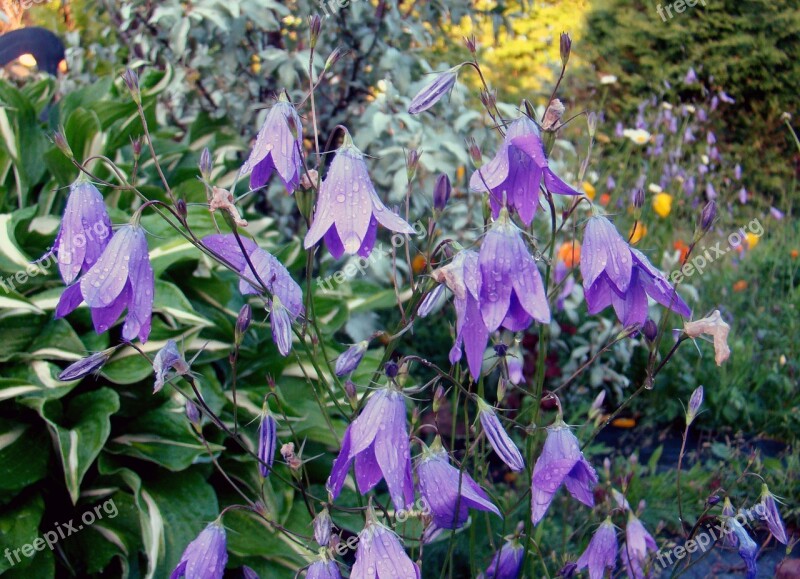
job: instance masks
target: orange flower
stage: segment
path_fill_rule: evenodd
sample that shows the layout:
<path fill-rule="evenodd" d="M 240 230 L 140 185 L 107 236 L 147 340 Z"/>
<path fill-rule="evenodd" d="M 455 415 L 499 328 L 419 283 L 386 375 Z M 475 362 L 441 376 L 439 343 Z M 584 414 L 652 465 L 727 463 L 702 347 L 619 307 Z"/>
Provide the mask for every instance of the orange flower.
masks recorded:
<path fill-rule="evenodd" d="M 741 292 L 745 290 L 748 286 L 747 281 L 743 280 L 738 280 L 740 281 L 735 282 L 733 286 L 733 291 L 736 292 Z"/>
<path fill-rule="evenodd" d="M 421 273 L 425 268 L 427 264 L 425 257 L 421 254 L 417 254 L 412 260 L 412 268 L 414 273 L 417 274 Z"/>
<path fill-rule="evenodd" d="M 581 244 L 576 240 L 574 241 L 568 241 L 561 244 L 558 249 L 557 254 L 558 259 L 564 262 L 568 268 L 572 268 L 580 261 L 581 251 Z"/>
<path fill-rule="evenodd" d="M 630 242 L 633 245 L 637 244 L 647 233 L 647 227 L 642 222 L 637 222 L 635 232 L 632 227 L 629 232 L 629 236 Z"/>
<path fill-rule="evenodd" d="M 603 206 L 607 205 L 610 201 L 611 200 L 611 196 L 607 193 L 602 193 L 599 199 L 599 204 Z"/>
<path fill-rule="evenodd" d="M 796 249 L 792 249 L 790 253 L 790 256 L 795 259 L 800 255 L 800 252 Z"/>
<path fill-rule="evenodd" d="M 680 262 L 683 263 L 689 251 L 689 247 L 683 240 L 679 240 L 673 243 L 673 248 L 680 251 Z"/>

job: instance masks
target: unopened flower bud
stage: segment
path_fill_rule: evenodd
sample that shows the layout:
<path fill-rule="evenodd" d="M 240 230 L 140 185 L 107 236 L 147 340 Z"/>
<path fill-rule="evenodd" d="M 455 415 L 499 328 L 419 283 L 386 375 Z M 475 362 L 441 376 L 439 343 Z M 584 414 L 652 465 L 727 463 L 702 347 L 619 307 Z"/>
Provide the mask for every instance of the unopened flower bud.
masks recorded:
<path fill-rule="evenodd" d="M 205 147 L 201 153 L 199 164 L 199 168 L 201 175 L 204 180 L 209 181 L 211 176 L 211 172 L 213 167 L 212 155 L 208 147 Z"/>
<path fill-rule="evenodd" d="M 312 49 L 315 48 L 318 40 L 321 29 L 321 25 L 322 21 L 320 16 L 318 14 L 314 14 L 308 18 L 310 33 L 310 45 Z"/>
<path fill-rule="evenodd" d="M 133 155 L 136 160 L 141 156 L 142 148 L 142 140 L 139 136 L 135 138 L 131 138 L 131 146 Z"/>
<path fill-rule="evenodd" d="M 351 380 L 347 380 L 344 384 L 344 389 L 350 404 L 353 409 L 357 409 L 358 405 L 358 399 L 357 390 L 355 384 Z"/>
<path fill-rule="evenodd" d="M 118 347 L 114 347 L 103 351 L 94 353 L 73 363 L 58 374 L 57 378 L 61 381 L 70 381 L 82 378 L 92 373 L 99 371 L 102 367 L 111 357 Z"/>
<path fill-rule="evenodd" d="M 645 200 L 645 194 L 643 189 L 639 188 L 634 192 L 633 199 L 633 205 L 635 209 L 640 209 L 644 206 Z"/>
<path fill-rule="evenodd" d="M 717 494 L 713 494 L 708 497 L 706 501 L 709 506 L 713 506 L 721 502 L 721 498 Z"/>
<path fill-rule="evenodd" d="M 394 378 L 398 375 L 399 371 L 399 367 L 397 363 L 393 361 L 388 361 L 385 365 L 384 369 L 386 374 L 389 378 Z"/>
<path fill-rule="evenodd" d="M 575 574 L 577 570 L 577 563 L 573 562 L 567 562 L 559 571 L 557 577 L 561 577 L 567 579 L 572 578 Z"/>
<path fill-rule="evenodd" d="M 407 156 L 407 181 L 410 182 L 412 181 L 415 175 L 419 162 L 420 155 L 416 149 L 409 149 Z"/>
<path fill-rule="evenodd" d="M 490 92 L 483 89 L 480 93 L 480 100 L 484 107 L 487 111 L 491 111 L 495 109 L 496 105 L 496 94 L 494 91 Z"/>
<path fill-rule="evenodd" d="M 66 139 L 62 128 L 61 130 L 54 132 L 52 138 L 53 142 L 58 149 L 66 156 L 71 159 L 75 157 Z"/>
<path fill-rule="evenodd" d="M 562 32 L 560 36 L 560 55 L 563 67 L 566 67 L 568 61 L 570 56 L 572 42 L 570 37 L 568 33 Z"/>
<path fill-rule="evenodd" d="M 452 189 L 451 183 L 449 177 L 443 173 L 438 176 L 434 189 L 433 200 L 434 209 L 438 211 L 443 211 L 450 197 Z"/>
<path fill-rule="evenodd" d="M 702 404 L 704 395 L 704 391 L 702 386 L 699 386 L 692 394 L 690 399 L 688 408 L 686 414 L 686 423 L 688 427 L 696 417 L 699 409 Z"/>
<path fill-rule="evenodd" d="M 188 208 L 186 202 L 183 198 L 179 198 L 176 203 L 176 209 L 178 213 L 181 217 L 185 219 L 188 214 Z"/>
<path fill-rule="evenodd" d="M 199 411 L 197 407 L 191 400 L 187 400 L 185 404 L 185 409 L 186 415 L 189 421 L 195 426 L 199 426 L 200 422 L 200 415 Z"/>
<path fill-rule="evenodd" d="M 477 44 L 476 39 L 474 35 L 469 36 L 464 38 L 465 44 L 469 52 L 474 55 L 477 49 Z"/>
<path fill-rule="evenodd" d="M 652 319 L 648 318 L 645 322 L 642 328 L 642 332 L 647 340 L 652 343 L 654 342 L 658 334 L 658 328 L 656 324 Z"/>
<path fill-rule="evenodd" d="M 508 387 L 508 381 L 504 376 L 500 376 L 498 380 L 497 390 L 497 394 L 496 394 L 498 402 L 503 400 L 507 391 Z"/>
<path fill-rule="evenodd" d="M 482 165 L 482 154 L 480 149 L 477 143 L 473 137 L 469 137 L 466 142 L 471 159 L 476 169 L 479 169 Z"/>
<path fill-rule="evenodd" d="M 137 73 L 128 67 L 122 75 L 123 80 L 130 92 L 135 103 L 139 104 L 141 101 L 140 89 L 139 84 L 139 79 Z"/>
<path fill-rule="evenodd" d="M 592 138 L 595 136 L 597 127 L 597 115 L 594 111 L 590 111 L 587 117 L 587 124 L 589 136 Z"/>
<path fill-rule="evenodd" d="M 244 304 L 240 310 L 239 314 L 238 314 L 235 326 L 235 334 L 234 339 L 237 346 L 241 344 L 252 320 L 252 307 L 248 304 Z"/>
<path fill-rule="evenodd" d="M 340 377 L 349 374 L 357 368 L 369 346 L 369 342 L 365 340 L 353 345 L 344 352 L 336 359 L 335 370 L 336 375 Z"/>
<path fill-rule="evenodd" d="M 436 389 L 434 395 L 432 405 L 433 412 L 437 413 L 441 407 L 441 405 L 445 395 L 445 391 L 442 385 L 440 383 Z"/>
<path fill-rule="evenodd" d="M 427 317 L 440 304 L 445 293 L 445 284 L 438 284 L 432 291 L 425 295 L 425 296 L 421 302 L 417 311 L 417 315 L 421 318 Z"/>
<path fill-rule="evenodd" d="M 325 63 L 323 72 L 327 72 L 329 70 L 341 59 L 344 54 L 342 50 L 337 46 L 331 53 L 328 57 Z"/>
<path fill-rule="evenodd" d="M 320 546 L 325 546 L 329 545 L 331 539 L 332 521 L 328 509 L 326 507 L 318 513 L 314 520 L 313 526 L 315 539 Z"/>
<path fill-rule="evenodd" d="M 715 200 L 710 200 L 704 207 L 701 214 L 701 227 L 703 231 L 708 231 L 712 226 L 717 214 L 717 208 Z"/>

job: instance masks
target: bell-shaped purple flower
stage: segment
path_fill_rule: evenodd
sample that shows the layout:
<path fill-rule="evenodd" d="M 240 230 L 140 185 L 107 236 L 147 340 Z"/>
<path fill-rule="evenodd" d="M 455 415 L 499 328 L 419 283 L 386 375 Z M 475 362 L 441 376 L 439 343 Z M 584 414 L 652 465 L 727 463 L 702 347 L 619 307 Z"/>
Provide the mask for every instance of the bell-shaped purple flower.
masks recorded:
<path fill-rule="evenodd" d="M 470 180 L 470 189 L 474 191 L 488 191 L 493 216 L 497 218 L 503 206 L 513 207 L 526 225 L 530 224 L 538 208 L 540 187 L 543 179 L 546 188 L 552 193 L 567 195 L 579 195 L 579 193 L 562 181 L 549 167 L 538 128 L 526 115 L 515 121 L 509 126 L 502 145 L 492 160 L 473 174 Z"/>
<path fill-rule="evenodd" d="M 275 294 L 270 303 L 270 317 L 273 340 L 277 347 L 280 354 L 285 357 L 290 353 L 292 345 L 292 323 L 295 318 L 290 315 L 291 313 L 282 303 L 279 297 Z"/>
<path fill-rule="evenodd" d="M 209 524 L 186 548 L 178 564 L 171 574 L 169 579 L 222 579 L 228 558 L 226 547 L 226 535 L 224 527 L 217 521 Z"/>
<path fill-rule="evenodd" d="M 738 553 L 745 563 L 747 571 L 746 575 L 747 579 L 755 579 L 757 575 L 757 563 L 758 545 L 750 536 L 736 517 L 729 517 L 725 519 L 726 529 L 726 533 L 729 533 L 738 546 Z"/>
<path fill-rule="evenodd" d="M 630 511 L 626 528 L 626 541 L 622 546 L 620 550 L 620 556 L 627 570 L 628 577 L 632 579 L 644 579 L 652 574 L 646 569 L 646 565 L 648 557 L 648 552 L 653 553 L 657 552 L 658 548 L 655 541 L 638 518 Z"/>
<path fill-rule="evenodd" d="M 153 361 L 153 366 L 155 378 L 154 389 L 154 393 L 159 392 L 163 387 L 170 370 L 174 369 L 178 375 L 184 375 L 190 372 L 190 367 L 178 349 L 177 345 L 174 340 L 168 340 L 165 346 L 158 351 Z"/>
<path fill-rule="evenodd" d="M 323 508 L 316 516 L 313 522 L 314 535 L 315 539 L 320 546 L 326 546 L 330 543 L 332 528 L 332 520 L 329 512 L 327 508 Z"/>
<path fill-rule="evenodd" d="M 444 284 L 453 292 L 457 318 L 456 325 L 456 341 L 450 353 L 450 362 L 455 365 L 461 358 L 462 343 L 466 349 L 467 363 L 473 380 L 477 381 L 480 377 L 483 358 L 489 335 L 480 310 L 480 284 L 479 255 L 472 250 L 461 250 L 450 263 L 433 272 L 434 279 Z"/>
<path fill-rule="evenodd" d="M 788 545 L 788 538 L 785 526 L 777 506 L 775 498 L 769 490 L 766 484 L 762 485 L 761 504 L 763 507 L 763 513 L 762 517 L 766 522 L 771 533 L 781 544 Z"/>
<path fill-rule="evenodd" d="M 430 448 L 423 447 L 423 454 L 417 466 L 421 497 L 427 501 L 433 518 L 432 525 L 439 529 L 456 529 L 464 525 L 469 515 L 469 508 L 491 512 L 502 517 L 501 513 L 481 487 L 467 473 L 451 466 L 447 452 L 442 448 L 441 439 L 437 436 Z"/>
<path fill-rule="evenodd" d="M 293 193 L 298 187 L 303 171 L 303 163 L 301 155 L 302 145 L 302 130 L 300 118 L 293 106 L 282 93 L 280 98 L 270 110 L 264 123 L 258 134 L 251 153 L 241 169 L 243 175 L 250 173 L 250 186 L 254 189 L 263 186 L 274 172 L 278 174 L 289 194 Z"/>
<path fill-rule="evenodd" d="M 355 563 L 352 568 L 350 579 L 421 579 L 420 568 L 409 558 L 395 533 L 383 525 L 373 520 L 375 515 L 370 515 L 368 519 L 366 526 L 359 534 L 359 539 Z"/>
<path fill-rule="evenodd" d="M 258 449 L 257 453 L 259 460 L 259 469 L 262 477 L 267 477 L 271 470 L 274 459 L 277 441 L 277 422 L 267 407 L 265 406 L 262 412 L 258 430 Z"/>
<path fill-rule="evenodd" d="M 491 406 L 479 398 L 478 401 L 478 412 L 480 421 L 487 439 L 495 452 L 512 471 L 521 471 L 524 467 L 524 460 L 519 450 L 506 432 Z"/>
<path fill-rule="evenodd" d="M 585 232 L 580 265 L 583 281 L 584 292 L 590 314 L 595 314 L 612 305 L 621 323 L 626 326 L 644 324 L 648 311 L 648 296 L 684 317 L 690 317 L 691 311 L 660 271 L 654 268 L 644 254 L 632 248 L 624 241 L 610 221 L 600 215 L 589 219 Z"/>
<path fill-rule="evenodd" d="M 459 65 L 439 74 L 414 97 L 409 107 L 408 112 L 413 115 L 421 113 L 430 108 L 445 96 L 453 87 L 456 81 L 458 72 L 461 66 Z"/>
<path fill-rule="evenodd" d="M 510 219 L 507 211 L 503 208 L 484 238 L 479 254 L 480 284 L 480 309 L 485 324 L 490 333 L 502 326 L 511 331 L 521 331 L 526 329 L 534 319 L 544 324 L 550 323 L 550 312 L 547 298 L 538 269 L 525 244 L 520 230 Z"/>
<path fill-rule="evenodd" d="M 355 370 L 360 363 L 368 347 L 369 342 L 365 340 L 353 345 L 340 355 L 337 359 L 335 365 L 335 372 L 337 376 L 341 377 L 346 375 Z"/>
<path fill-rule="evenodd" d="M 57 256 L 60 274 L 65 284 L 69 285 L 78 277 L 81 271 L 86 272 L 95 264 L 106 247 L 112 234 L 112 225 L 101 194 L 95 186 L 82 175 L 70 187 L 70 192 L 59 231 L 51 249 L 42 259 L 54 254 Z"/>
<path fill-rule="evenodd" d="M 338 149 L 320 189 L 312 224 L 304 240 L 304 249 L 310 249 L 324 237 L 326 245 L 332 256 L 338 259 L 344 253 L 366 257 L 371 254 L 376 238 L 378 222 L 389 230 L 410 235 L 414 230 L 406 221 L 385 207 L 379 198 L 368 174 L 366 163 L 360 150 L 354 146 L 350 134 L 346 133 L 342 146 Z"/>
<path fill-rule="evenodd" d="M 338 566 L 334 560 L 322 559 L 311 564 L 308 569 L 306 575 L 306 579 L 341 579 L 341 575 Z"/>
<path fill-rule="evenodd" d="M 606 569 L 610 569 L 613 572 L 616 567 L 616 561 L 618 546 L 615 529 L 610 519 L 606 519 L 600 526 L 593 536 L 588 546 L 577 562 L 577 570 L 588 568 L 590 579 L 603 579 L 606 574 Z"/>
<path fill-rule="evenodd" d="M 485 573 L 479 576 L 479 579 L 517 579 L 520 575 L 521 568 L 524 556 L 524 547 L 515 539 L 506 541 L 494 555 Z"/>
<path fill-rule="evenodd" d="M 580 502 L 590 507 L 594 506 L 593 488 L 598 481 L 597 474 L 581 452 L 578 441 L 567 425 L 559 418 L 548 430 L 542 453 L 537 460 L 533 470 L 531 507 L 533 525 L 538 524 L 546 513 L 558 489 L 564 484 L 571 495 Z"/>
<path fill-rule="evenodd" d="M 374 391 L 360 414 L 346 429 L 339 455 L 334 462 L 326 487 L 333 499 L 338 497 L 351 466 L 355 460 L 355 477 L 360 492 L 364 495 L 384 479 L 396 509 L 405 509 L 412 503 L 414 494 L 405 403 L 403 394 L 387 387 Z"/>
<path fill-rule="evenodd" d="M 80 282 L 67 287 L 63 293 L 56 308 L 55 317 L 60 318 L 69 314 L 85 300 L 90 309 L 95 331 L 101 333 L 107 331 L 124 310 L 128 310 L 122 330 L 123 340 L 131 341 L 138 337 L 141 342 L 146 342 L 150 332 L 154 291 L 154 275 L 149 259 L 147 242 L 143 228 L 137 224 L 129 224 L 119 228 L 98 260 L 82 277 Z"/>

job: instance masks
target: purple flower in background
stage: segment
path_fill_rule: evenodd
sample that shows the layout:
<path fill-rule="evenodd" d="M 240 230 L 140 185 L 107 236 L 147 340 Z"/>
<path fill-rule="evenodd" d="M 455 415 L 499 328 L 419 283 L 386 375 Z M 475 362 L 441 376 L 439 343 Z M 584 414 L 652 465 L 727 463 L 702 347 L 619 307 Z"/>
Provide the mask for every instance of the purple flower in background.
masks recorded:
<path fill-rule="evenodd" d="M 338 566 L 335 561 L 324 559 L 316 561 L 310 565 L 307 571 L 306 579 L 341 579 L 341 575 Z"/>
<path fill-rule="evenodd" d="M 273 172 L 277 172 L 288 193 L 292 194 L 298 187 L 303 171 L 303 163 L 301 155 L 302 145 L 302 129 L 299 115 L 282 92 L 280 98 L 270 110 L 263 125 L 258 134 L 251 153 L 240 170 L 243 175 L 250 173 L 250 188 L 255 189 L 266 184 Z"/>
<path fill-rule="evenodd" d="M 351 346 L 337 358 L 335 365 L 335 372 L 337 376 L 341 377 L 346 375 L 353 371 L 358 367 L 369 345 L 369 341 L 362 341 Z"/>
<path fill-rule="evenodd" d="M 543 179 L 545 187 L 551 192 L 566 195 L 579 195 L 579 193 L 567 185 L 550 169 L 539 133 L 539 129 L 528 117 L 523 116 L 512 123 L 509 127 L 501 147 L 492 160 L 473 174 L 470 180 L 470 189 L 474 191 L 488 191 L 493 216 L 497 218 L 503 206 L 513 207 L 526 225 L 530 224 L 538 208 L 540 187 Z"/>
<path fill-rule="evenodd" d="M 706 136 L 706 140 L 708 145 L 712 145 L 716 143 L 717 141 L 716 137 L 713 131 L 708 131 L 707 135 Z"/>
<path fill-rule="evenodd" d="M 638 518 L 630 511 L 626 528 L 626 541 L 622 546 L 620 550 L 620 556 L 627 570 L 629 579 L 643 579 L 651 576 L 651 572 L 645 572 L 645 567 L 648 557 L 648 552 L 656 553 L 659 550 L 655 541 Z"/>
<path fill-rule="evenodd" d="M 524 547 L 516 540 L 507 540 L 494 555 L 485 573 L 479 576 L 479 579 L 516 579 L 519 577 L 524 556 Z"/>
<path fill-rule="evenodd" d="M 511 220 L 506 209 L 503 208 L 485 236 L 479 253 L 480 287 L 480 309 L 485 324 L 490 333 L 502 326 L 511 331 L 525 330 L 533 319 L 544 324 L 550 323 L 550 312 L 547 298 L 538 269 L 526 246 L 520 230 Z"/>
<path fill-rule="evenodd" d="M 690 127 L 686 127 L 683 138 L 685 144 L 686 143 L 691 143 L 696 141 L 696 139 Z"/>
<path fill-rule="evenodd" d="M 120 228 L 111 240 L 96 263 L 84 274 L 80 281 L 66 288 L 61 297 L 55 311 L 55 318 L 61 318 L 72 312 L 85 300 L 90 309 L 95 331 L 101 333 L 107 331 L 124 310 L 128 310 L 122 330 L 123 340 L 131 341 L 138 337 L 141 342 L 146 342 L 150 332 L 154 291 L 154 275 L 150 262 L 144 229 L 138 225 L 129 224 Z"/>
<path fill-rule="evenodd" d="M 697 110 L 697 117 L 698 121 L 702 123 L 706 122 L 708 118 L 705 109 L 701 107 L 700 106 Z"/>
<path fill-rule="evenodd" d="M 343 144 L 337 151 L 320 188 L 313 220 L 304 240 L 304 249 L 310 249 L 324 237 L 326 245 L 332 256 L 337 259 L 344 253 L 366 257 L 371 254 L 376 238 L 378 222 L 389 230 L 410 235 L 414 230 L 406 221 L 385 207 L 378 197 L 367 170 L 363 155 L 354 145 L 349 133 L 345 132 Z"/>
<path fill-rule="evenodd" d="M 408 110 L 409 113 L 413 115 L 426 111 L 444 97 L 453 87 L 456 81 L 458 72 L 461 66 L 459 65 L 441 73 L 437 74 L 433 81 L 427 85 L 413 98 Z"/>
<path fill-rule="evenodd" d="M 577 562 L 577 568 L 578 570 L 588 567 L 589 575 L 590 579 L 604 579 L 607 568 L 613 572 L 616 567 L 616 560 L 618 549 L 618 545 L 615 529 L 610 519 L 606 519 L 600 526 L 593 536 L 588 546 Z"/>
<path fill-rule="evenodd" d="M 534 467 L 532 481 L 532 496 L 531 503 L 533 524 L 537 525 L 545 515 L 558 489 L 565 484 L 569 493 L 580 502 L 590 507 L 594 506 L 593 489 L 598 480 L 596 472 L 584 457 L 576 437 L 559 417 L 556 422 L 547 429 L 548 433 L 542 452 Z"/>
<path fill-rule="evenodd" d="M 616 186 L 616 183 L 613 177 L 614 176 L 608 175 L 606 183 L 606 187 L 609 192 L 614 190 Z"/>
<path fill-rule="evenodd" d="M 675 116 L 671 116 L 670 120 L 669 118 L 668 131 L 672 134 L 676 134 L 678 130 L 678 118 Z"/>
<path fill-rule="evenodd" d="M 487 439 L 495 452 L 512 471 L 521 471 L 524 467 L 524 461 L 519 450 L 504 429 L 492 407 L 478 397 L 478 408 L 480 421 Z"/>
<path fill-rule="evenodd" d="M 657 302 L 684 317 L 690 317 L 691 311 L 665 278 L 641 252 L 628 246 L 608 219 L 599 215 L 589 219 L 586 228 L 580 262 L 584 291 L 589 313 L 593 315 L 612 305 L 622 325 L 643 325 L 648 315 L 648 295 Z"/>
<path fill-rule="evenodd" d="M 625 131 L 623 123 L 618 121 L 615 126 L 615 136 L 618 138 L 623 138 L 624 136 Z"/>
<path fill-rule="evenodd" d="M 433 517 L 432 525 L 439 529 L 456 529 L 464 525 L 469 515 L 469 508 L 491 512 L 501 517 L 501 513 L 491 501 L 483 489 L 466 473 L 452 466 L 447 453 L 442 446 L 440 437 L 437 436 L 430 448 L 424 447 L 422 456 L 417 466 L 420 493 L 429 506 Z"/>
<path fill-rule="evenodd" d="M 698 80 L 696 73 L 692 67 L 690 67 L 687 72 L 684 78 L 684 83 L 687 84 L 693 84 L 697 82 Z"/>
<path fill-rule="evenodd" d="M 719 99 L 723 102 L 727 103 L 728 104 L 733 104 L 735 103 L 735 99 L 734 99 L 728 95 L 725 91 L 720 91 L 719 94 Z"/>
<path fill-rule="evenodd" d="M 783 212 L 774 207 L 770 207 L 770 214 L 774 219 L 778 220 L 782 220 L 785 216 Z"/>
<path fill-rule="evenodd" d="M 258 446 L 259 470 L 262 477 L 268 477 L 273 464 L 277 440 L 277 422 L 265 404 L 263 409 L 258 430 Z"/>
<path fill-rule="evenodd" d="M 740 164 L 737 163 L 734 168 L 734 177 L 737 181 L 741 180 L 742 176 L 742 170 Z"/>
<path fill-rule="evenodd" d="M 184 375 L 190 372 L 190 367 L 178 349 L 176 342 L 173 340 L 168 340 L 166 344 L 162 349 L 158 351 L 153 361 L 153 367 L 155 376 L 154 393 L 159 392 L 163 387 L 170 369 L 174 369 L 178 375 Z"/>
<path fill-rule="evenodd" d="M 788 546 L 788 538 L 785 526 L 783 522 L 774 497 L 770 492 L 766 484 L 762 484 L 761 504 L 763 505 L 764 515 L 761 517 L 765 520 L 770 531 L 777 541 Z"/>
<path fill-rule="evenodd" d="M 366 526 L 358 535 L 359 539 L 355 563 L 352 568 L 350 579 L 421 579 L 420 568 L 414 563 L 409 558 L 395 533 L 381 524 L 372 520 L 373 514 L 368 520 Z"/>
<path fill-rule="evenodd" d="M 746 204 L 748 200 L 748 193 L 745 187 L 742 187 L 739 192 L 738 197 L 741 204 Z"/>
<path fill-rule="evenodd" d="M 338 497 L 351 466 L 355 460 L 355 477 L 360 492 L 364 495 L 384 479 L 396 509 L 404 509 L 413 502 L 414 495 L 405 403 L 403 394 L 389 388 L 382 388 L 373 393 L 360 414 L 346 429 L 341 450 L 333 465 L 326 487 L 333 499 Z"/>
<path fill-rule="evenodd" d="M 178 564 L 171 574 L 170 579 L 184 578 L 189 579 L 222 579 L 228 558 L 226 547 L 226 535 L 224 527 L 217 521 L 209 524 L 185 549 Z"/>
<path fill-rule="evenodd" d="M 86 272 L 100 257 L 107 245 L 112 234 L 112 225 L 101 194 L 94 185 L 82 176 L 70 186 L 70 192 L 60 227 L 52 247 L 40 260 L 41 261 L 54 253 L 57 257 L 61 276 L 65 284 L 70 285 L 82 271 Z"/>
<path fill-rule="evenodd" d="M 696 182 L 694 176 L 689 176 L 684 180 L 683 185 L 683 189 L 686 195 L 690 196 L 694 194 L 696 187 Z"/>
<path fill-rule="evenodd" d="M 747 570 L 747 579 L 755 579 L 757 575 L 757 560 L 758 546 L 735 517 L 730 517 L 725 520 L 727 526 L 726 531 L 730 533 L 738 546 L 738 553 L 745 563 Z"/>
<path fill-rule="evenodd" d="M 480 376 L 484 353 L 488 341 L 489 333 L 481 314 L 479 303 L 480 287 L 478 254 L 470 250 L 461 250 L 450 263 L 434 271 L 433 276 L 436 281 L 444 284 L 453 292 L 457 318 L 456 325 L 456 341 L 450 353 L 450 362 L 455 365 L 461 358 L 462 343 L 466 349 L 467 363 L 473 380 L 477 381 Z"/>
<path fill-rule="evenodd" d="M 706 199 L 709 200 L 713 200 L 717 198 L 717 193 L 711 182 L 710 181 L 706 183 Z"/>

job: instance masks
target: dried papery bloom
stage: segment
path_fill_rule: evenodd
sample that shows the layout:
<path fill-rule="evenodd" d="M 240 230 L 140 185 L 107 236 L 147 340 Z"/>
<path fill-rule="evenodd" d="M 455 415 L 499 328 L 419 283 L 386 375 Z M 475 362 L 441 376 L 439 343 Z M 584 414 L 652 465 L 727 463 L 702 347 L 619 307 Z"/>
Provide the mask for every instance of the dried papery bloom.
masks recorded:
<path fill-rule="evenodd" d="M 559 127 L 561 119 L 566 109 L 562 102 L 558 99 L 553 99 L 547 109 L 542 122 L 542 129 L 546 131 L 551 131 L 556 129 Z"/>
<path fill-rule="evenodd" d="M 212 187 L 212 196 L 209 203 L 209 209 L 212 213 L 217 210 L 221 210 L 227 213 L 238 227 L 247 227 L 247 221 L 243 219 L 234 203 L 234 197 L 228 190 L 218 187 Z"/>
<path fill-rule="evenodd" d="M 727 341 L 730 327 L 722 318 L 719 310 L 715 310 L 709 317 L 684 323 L 684 333 L 691 338 L 696 338 L 704 334 L 712 336 L 715 350 L 715 362 L 719 366 L 729 358 L 730 354 L 730 350 Z"/>

